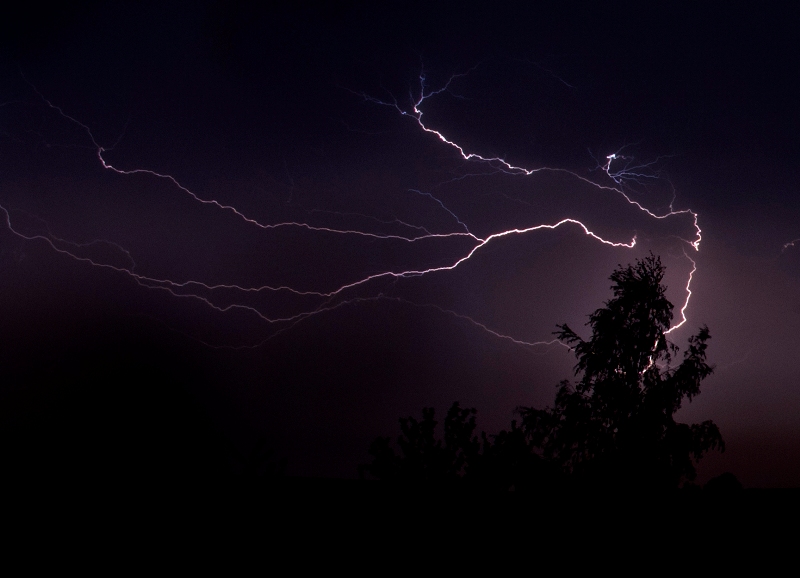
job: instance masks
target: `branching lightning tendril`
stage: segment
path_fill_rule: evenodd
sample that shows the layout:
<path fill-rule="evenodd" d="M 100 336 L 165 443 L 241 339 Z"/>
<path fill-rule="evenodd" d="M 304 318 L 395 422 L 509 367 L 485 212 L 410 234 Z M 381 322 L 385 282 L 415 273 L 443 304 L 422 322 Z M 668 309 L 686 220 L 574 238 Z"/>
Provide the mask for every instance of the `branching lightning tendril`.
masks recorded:
<path fill-rule="evenodd" d="M 433 304 L 422 304 L 386 294 L 377 284 L 381 280 L 392 282 L 452 271 L 461 266 L 488 245 L 506 237 L 570 227 L 609 247 L 634 248 L 637 236 L 624 240 L 610 240 L 597 234 L 581 221 L 573 218 L 564 218 L 552 223 L 541 223 L 501 230 L 482 236 L 473 233 L 466 222 L 430 192 L 412 189 L 413 193 L 431 201 L 452 218 L 455 229 L 447 232 L 433 232 L 425 226 L 400 220 L 386 221 L 370 215 L 357 215 L 380 223 L 399 225 L 403 233 L 381 233 L 355 228 L 319 226 L 300 221 L 266 223 L 249 216 L 232 205 L 198 195 L 171 175 L 144 168 L 123 169 L 113 165 L 104 156 L 113 148 L 100 145 L 89 127 L 46 98 L 32 87 L 45 105 L 86 134 L 102 168 L 124 177 L 139 175 L 168 182 L 176 190 L 198 203 L 212 207 L 250 226 L 265 231 L 287 228 L 305 230 L 310 234 L 361 237 L 375 241 L 413 244 L 458 238 L 470 243 L 470 247 L 450 262 L 435 266 L 376 271 L 336 286 L 320 287 L 294 287 L 283 285 L 244 286 L 235 284 L 213 284 L 198 280 L 179 281 L 148 276 L 136 272 L 134 259 L 124 248 L 110 241 L 94 241 L 112 247 L 125 256 L 126 265 L 115 264 L 92 256 L 85 251 L 86 247 L 58 237 L 51 233 L 26 233 L 14 224 L 11 209 L 1 206 L 7 229 L 22 240 L 43 242 L 56 252 L 80 262 L 126 275 L 142 287 L 164 291 L 177 298 L 196 300 L 220 314 L 237 310 L 253 315 L 270 326 L 267 340 L 308 318 L 343 307 L 368 302 L 392 301 L 410 306 L 428 308 L 462 321 L 496 338 L 527 347 L 557 344 L 556 340 L 526 341 L 493 330 L 487 324 L 452 310 Z M 651 218 L 660 220 L 682 215 L 691 217 L 695 232 L 694 238 L 683 241 L 697 252 L 702 238 L 697 214 L 688 209 L 674 210 L 671 202 L 666 211 L 660 213 L 650 210 L 626 192 L 626 185 L 659 178 L 654 169 L 656 161 L 642 163 L 620 150 L 606 156 L 606 162 L 597 166 L 611 181 L 607 184 L 599 183 L 566 169 L 545 167 L 529 168 L 515 165 L 500 157 L 485 156 L 469 151 L 423 121 L 423 105 L 428 99 L 450 92 L 453 83 L 468 73 L 454 75 L 438 90 L 429 89 L 424 73 L 419 76 L 419 85 L 410 96 L 410 107 L 403 107 L 395 98 L 381 99 L 362 93 L 358 93 L 366 102 L 391 109 L 416 123 L 420 130 L 434 137 L 444 145 L 456 151 L 465 162 L 485 166 L 492 172 L 523 178 L 542 171 L 564 173 L 602 191 L 620 195 L 625 201 Z M 269 315 L 257 307 L 242 301 L 224 304 L 214 296 L 222 291 L 243 295 L 285 293 L 313 301 L 313 305 L 300 307 L 290 314 L 279 316 Z M 685 286 L 686 298 L 680 310 L 680 320 L 668 330 L 675 330 L 687 321 L 686 313 L 692 293 L 690 286 L 697 267 L 695 261 L 684 251 L 692 266 Z M 355 290 L 368 290 L 369 295 L 358 294 Z M 471 173 L 456 178 L 469 178 Z"/>

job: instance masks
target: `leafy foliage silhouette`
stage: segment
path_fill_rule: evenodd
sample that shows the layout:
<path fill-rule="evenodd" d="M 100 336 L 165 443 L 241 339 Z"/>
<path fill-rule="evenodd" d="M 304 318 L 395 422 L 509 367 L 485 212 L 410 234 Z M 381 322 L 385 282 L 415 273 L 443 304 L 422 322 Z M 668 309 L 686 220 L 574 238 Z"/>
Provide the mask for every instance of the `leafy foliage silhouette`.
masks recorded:
<path fill-rule="evenodd" d="M 574 384 L 566 380 L 559 384 L 553 408 L 519 408 L 524 429 L 533 446 L 541 449 L 544 458 L 558 465 L 564 472 L 593 485 L 632 485 L 642 488 L 675 488 L 684 480 L 693 480 L 696 475 L 694 462 L 711 449 L 724 450 L 724 443 L 716 425 L 711 421 L 690 425 L 676 422 L 674 416 L 684 402 L 699 394 L 701 382 L 714 370 L 705 360 L 709 330 L 704 326 L 691 338 L 680 365 L 672 366 L 679 349 L 665 338 L 673 316 L 673 305 L 665 298 L 664 271 L 660 259 L 651 255 L 634 264 L 619 268 L 610 276 L 614 298 L 588 317 L 593 336 L 585 341 L 565 324 L 556 333 L 560 340 L 573 346 L 578 362 L 574 370 L 583 376 Z"/>
<path fill-rule="evenodd" d="M 474 434 L 476 409 L 462 409 L 456 401 L 447 413 L 444 425 L 444 442 L 435 438 L 437 422 L 434 418 L 436 411 L 432 408 L 424 408 L 422 420 L 418 421 L 412 417 L 400 418 L 401 435 L 397 440 L 402 454 L 397 455 L 392 448 L 388 437 L 379 437 L 372 444 L 369 451 L 374 458 L 373 464 L 359 468 L 362 474 L 366 472 L 380 479 L 392 479 L 413 482 L 439 482 L 452 481 L 465 475 L 469 464 L 473 463 L 480 450 L 480 443 Z"/>
<path fill-rule="evenodd" d="M 652 254 L 633 265 L 618 268 L 611 275 L 613 298 L 588 317 L 593 336 L 586 341 L 565 324 L 558 326 L 557 337 L 572 347 L 578 360 L 575 371 L 581 377 L 574 384 L 566 379 L 559 384 L 552 408 L 518 407 L 523 422 L 512 421 L 511 429 L 492 436 L 474 436 L 476 409 L 462 409 L 456 401 L 445 418 L 444 443 L 435 437 L 436 422 L 433 408 L 424 408 L 422 422 L 410 417 L 400 419 L 401 435 L 397 440 L 402 454 L 395 454 L 388 437 L 376 439 L 369 449 L 374 461 L 359 471 L 380 479 L 425 482 L 469 481 L 477 486 L 501 489 L 531 489 L 565 484 L 582 486 L 651 489 L 671 489 L 696 478 L 695 462 L 712 449 L 724 450 L 724 443 L 716 425 L 711 421 L 690 425 L 676 422 L 674 418 L 684 399 L 690 400 L 700 392 L 700 384 L 714 369 L 705 361 L 709 329 L 704 326 L 692 337 L 679 365 L 672 365 L 680 350 L 666 338 L 673 315 L 673 305 L 665 298 L 664 269 L 659 258 Z"/>
<path fill-rule="evenodd" d="M 535 452 L 521 427 L 513 420 L 511 429 L 490 437 L 483 431 L 480 440 L 475 434 L 475 408 L 462 409 L 456 401 L 448 411 L 444 424 L 444 440 L 435 439 L 437 423 L 434 408 L 423 408 L 421 422 L 412 417 L 400 419 L 401 434 L 396 441 L 401 453 L 394 452 L 389 437 L 379 437 L 371 444 L 369 452 L 373 457 L 373 463 L 358 467 L 362 478 L 366 474 L 379 479 L 429 487 L 440 485 L 460 484 L 466 487 L 507 490 L 513 488 L 526 489 L 552 480 L 552 469 Z"/>

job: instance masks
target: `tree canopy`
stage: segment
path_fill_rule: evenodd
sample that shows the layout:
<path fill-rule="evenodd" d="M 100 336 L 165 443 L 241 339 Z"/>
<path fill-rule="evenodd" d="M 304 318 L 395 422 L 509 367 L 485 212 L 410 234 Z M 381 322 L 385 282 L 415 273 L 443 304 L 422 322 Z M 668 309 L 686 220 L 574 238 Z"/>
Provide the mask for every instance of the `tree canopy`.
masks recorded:
<path fill-rule="evenodd" d="M 521 424 L 513 421 L 511 429 L 490 437 L 483 433 L 480 442 L 475 434 L 475 409 L 461 409 L 456 402 L 446 416 L 444 443 L 435 439 L 434 409 L 425 408 L 421 423 L 413 418 L 401 419 L 400 454 L 395 453 L 388 438 L 378 438 L 370 448 L 375 461 L 361 470 L 381 479 L 425 481 L 467 479 L 484 486 L 519 489 L 565 483 L 594 487 L 670 489 L 696 477 L 695 462 L 712 449 L 724 450 L 724 443 L 716 425 L 711 420 L 692 425 L 676 422 L 674 417 L 684 401 L 699 394 L 701 381 L 713 372 L 705 359 L 709 330 L 704 325 L 690 340 L 678 364 L 679 348 L 667 339 L 673 315 L 673 305 L 665 298 L 664 269 L 659 258 L 651 255 L 634 264 L 619 268 L 611 274 L 613 297 L 588 317 L 591 337 L 585 340 L 565 324 L 558 326 L 557 337 L 572 348 L 577 358 L 576 381 L 564 380 L 559 384 L 553 406 L 542 409 L 520 406 Z"/>
<path fill-rule="evenodd" d="M 696 474 L 694 462 L 711 449 L 725 449 L 718 427 L 711 421 L 690 425 L 676 422 L 674 416 L 684 401 L 699 394 L 701 382 L 714 370 L 706 361 L 707 342 L 711 335 L 705 326 L 692 336 L 679 364 L 674 364 L 679 348 L 666 339 L 673 316 L 673 305 L 665 298 L 664 269 L 659 258 L 651 255 L 634 264 L 619 268 L 611 275 L 613 298 L 588 317 L 592 335 L 586 341 L 565 324 L 556 333 L 561 341 L 572 346 L 578 360 L 575 370 L 580 379 L 573 383 L 565 379 L 558 387 L 554 405 L 543 410 L 527 407 L 519 408 L 526 433 L 545 458 L 560 466 L 564 472 L 594 484 L 633 484 L 639 487 L 675 487 L 683 480 L 693 480 Z"/>

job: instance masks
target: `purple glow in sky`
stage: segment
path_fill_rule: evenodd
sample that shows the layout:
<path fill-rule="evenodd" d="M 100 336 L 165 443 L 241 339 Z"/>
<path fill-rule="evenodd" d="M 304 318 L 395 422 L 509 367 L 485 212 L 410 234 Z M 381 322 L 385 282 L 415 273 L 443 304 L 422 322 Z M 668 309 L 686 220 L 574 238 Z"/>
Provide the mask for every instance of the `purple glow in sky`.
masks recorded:
<path fill-rule="evenodd" d="M 442 411 L 455 400 L 478 409 L 479 427 L 491 432 L 507 426 L 516 406 L 549 404 L 558 381 L 571 376 L 575 358 L 551 337 L 557 323 L 582 329 L 588 315 L 610 297 L 608 277 L 614 268 L 652 252 L 661 256 L 676 315 L 670 337 L 680 348 L 703 323 L 711 328 L 710 358 L 717 368 L 682 414 L 684 421 L 715 420 L 729 450 L 702 463 L 701 480 L 730 469 L 748 486 L 800 485 L 800 387 L 796 359 L 800 276 L 798 178 L 790 168 L 798 150 L 797 82 L 790 77 L 800 54 L 786 16 L 774 11 L 636 9 L 475 7 L 454 12 L 448 4 L 415 10 L 350 3 L 333 10 L 310 4 L 280 11 L 208 2 L 187 12 L 170 5 L 157 13 L 134 4 L 98 5 L 23 24 L 24 30 L 6 34 L 0 113 L 0 304 L 7 317 L 1 362 L 8 368 L 8 401 L 41 389 L 62 396 L 52 378 L 69 359 L 152 355 L 185 380 L 178 386 L 208 414 L 217 432 L 245 453 L 259 437 L 299 475 L 353 476 L 373 436 L 394 434 L 397 419 L 431 405 Z M 97 400 L 96 414 L 109 413 L 108 400 Z M 35 403 L 26 423 L 43 419 Z"/>

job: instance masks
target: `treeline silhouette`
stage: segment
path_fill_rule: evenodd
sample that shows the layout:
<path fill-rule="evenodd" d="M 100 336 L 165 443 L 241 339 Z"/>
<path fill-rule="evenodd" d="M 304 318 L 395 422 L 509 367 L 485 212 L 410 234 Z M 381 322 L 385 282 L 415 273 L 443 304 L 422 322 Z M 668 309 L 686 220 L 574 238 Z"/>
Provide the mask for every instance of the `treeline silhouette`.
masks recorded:
<path fill-rule="evenodd" d="M 689 484 L 696 477 L 695 464 L 707 452 L 725 447 L 715 423 L 683 424 L 673 418 L 684 400 L 699 394 L 701 381 L 713 371 L 705 360 L 709 330 L 701 327 L 682 354 L 666 339 L 674 307 L 666 300 L 661 261 L 652 255 L 631 266 L 621 267 L 611 275 L 613 298 L 588 317 L 592 336 L 585 341 L 564 324 L 556 334 L 575 349 L 577 380 L 559 383 L 553 405 L 544 409 L 520 406 L 508 429 L 492 435 L 477 432 L 476 410 L 454 403 L 445 416 L 440 432 L 433 408 L 423 409 L 421 418 L 402 418 L 396 444 L 388 437 L 378 437 L 369 448 L 371 463 L 359 467 L 360 477 L 381 480 L 385 486 L 466 487 L 497 491 L 571 487 L 669 489 Z M 234 444 L 215 423 L 197 392 L 217 386 L 228 375 L 212 375 L 215 367 L 169 332 L 158 341 L 148 325 L 86 322 L 85 328 L 74 324 L 66 335 L 56 334 L 37 351 L 25 352 L 6 339 L 2 350 L 5 358 L 0 408 L 0 466 L 5 478 L 64 479 L 164 479 L 257 478 L 320 487 L 329 482 L 321 478 L 317 486 L 286 477 L 287 459 L 272 453 L 268 440 Z M 730 489 L 739 484 L 732 475 L 715 480 L 711 488 Z M 10 354 L 27 357 L 8 364 Z"/>
<path fill-rule="evenodd" d="M 685 400 L 700 394 L 700 384 L 714 369 L 705 361 L 709 329 L 703 326 L 690 340 L 678 364 L 679 350 L 666 336 L 673 318 L 673 305 L 665 298 L 664 269 L 659 258 L 652 254 L 633 265 L 618 268 L 611 275 L 613 298 L 589 316 L 590 338 L 586 341 L 565 324 L 558 327 L 557 337 L 572 348 L 577 358 L 576 381 L 563 380 L 558 386 L 553 406 L 542 409 L 520 406 L 510 428 L 493 435 L 476 435 L 476 410 L 454 403 L 445 416 L 443 438 L 437 438 L 434 408 L 423 408 L 422 419 L 401 418 L 396 450 L 388 437 L 378 437 L 370 446 L 371 463 L 359 467 L 361 477 L 374 478 L 398 485 L 425 487 L 452 486 L 518 491 L 574 487 L 604 489 L 660 491 L 690 486 L 696 475 L 695 463 L 711 450 L 724 451 L 724 442 L 716 425 L 711 420 L 692 425 L 676 422 L 674 416 Z M 711 488 L 726 489 L 741 487 L 730 473 L 711 484 Z"/>

